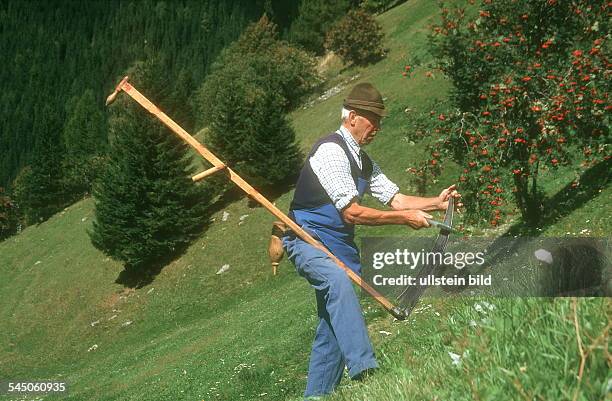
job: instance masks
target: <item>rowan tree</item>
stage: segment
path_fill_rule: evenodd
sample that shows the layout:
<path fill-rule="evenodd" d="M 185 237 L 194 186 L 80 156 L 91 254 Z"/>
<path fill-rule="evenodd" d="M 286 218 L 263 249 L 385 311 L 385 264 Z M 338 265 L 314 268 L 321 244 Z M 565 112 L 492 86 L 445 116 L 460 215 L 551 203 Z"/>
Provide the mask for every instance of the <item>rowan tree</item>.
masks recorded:
<path fill-rule="evenodd" d="M 432 111 L 429 124 L 416 132 L 436 139 L 429 149 L 430 155 L 426 168 L 433 175 L 439 174 L 441 158 L 450 158 L 464 167 L 460 179 L 469 220 L 476 222 L 484 220 L 498 226 L 503 216 L 502 207 L 512 196 L 525 222 L 535 226 L 542 215 L 543 196 L 538 180 L 544 171 L 554 171 L 561 165 L 575 165 L 581 158 L 584 166 L 609 158 L 610 128 L 610 107 L 609 17 L 609 4 L 598 1 L 581 0 L 571 2 L 530 0 L 522 2 L 487 0 L 480 5 L 477 15 L 472 17 L 463 9 L 442 7 L 442 24 L 434 26 L 435 51 L 440 62 L 439 66 L 453 82 L 451 109 Z"/>

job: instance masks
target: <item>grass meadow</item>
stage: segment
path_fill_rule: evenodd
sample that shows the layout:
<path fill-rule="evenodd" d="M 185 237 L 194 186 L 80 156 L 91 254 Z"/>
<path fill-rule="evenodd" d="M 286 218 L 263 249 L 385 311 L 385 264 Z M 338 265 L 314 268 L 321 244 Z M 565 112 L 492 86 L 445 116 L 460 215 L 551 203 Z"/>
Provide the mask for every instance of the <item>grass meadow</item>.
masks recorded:
<path fill-rule="evenodd" d="M 305 385 L 308 358 L 316 324 L 314 292 L 285 259 L 273 277 L 266 253 L 273 216 L 242 198 L 229 203 L 215 214 L 207 229 L 193 245 L 161 271 L 150 284 L 132 289 L 116 282 L 124 267 L 92 248 L 87 235 L 93 216 L 93 200 L 80 201 L 38 226 L 31 227 L 0 244 L 0 379 L 65 381 L 69 394 L 15 397 L 0 394 L 0 400 L 300 400 Z M 610 400 L 612 383 L 609 337 L 611 309 L 610 298 L 424 298 L 407 321 L 396 322 L 373 301 L 364 298 L 362 304 L 381 369 L 361 383 L 345 379 L 330 401 L 473 400 Z M 339 92 L 323 100 L 315 96 L 310 104 L 290 114 L 304 151 L 319 137 L 338 128 L 342 101 L 353 83 L 368 81 L 379 87 L 391 112 L 376 140 L 366 151 L 407 194 L 413 190 L 407 169 L 424 158 L 421 145 L 406 140 L 411 112 L 426 111 L 445 100 L 450 84 L 436 71 L 429 77 L 431 57 L 427 51 L 428 25 L 435 21 L 438 9 L 435 2 L 410 0 L 378 17 L 386 33 L 387 58 L 367 68 L 347 68 L 332 59 L 326 71 L 327 88 Z M 556 237 L 575 235 L 609 237 L 611 192 L 606 179 L 596 179 L 578 195 L 563 190 L 582 171 L 565 167 L 540 179 L 548 196 L 555 200 L 550 217 L 538 235 Z M 357 236 L 416 236 L 408 227 L 358 227 Z M 512 220 L 497 228 L 472 230 L 468 234 L 498 237 L 522 226 L 517 213 Z M 457 178 L 457 166 L 450 166 L 428 192 L 434 195 Z M 274 202 L 286 211 L 293 193 L 290 188 Z M 401 76 L 405 63 L 414 66 L 410 77 Z M 216 274 L 226 263 L 230 268 L 222 274 Z"/>

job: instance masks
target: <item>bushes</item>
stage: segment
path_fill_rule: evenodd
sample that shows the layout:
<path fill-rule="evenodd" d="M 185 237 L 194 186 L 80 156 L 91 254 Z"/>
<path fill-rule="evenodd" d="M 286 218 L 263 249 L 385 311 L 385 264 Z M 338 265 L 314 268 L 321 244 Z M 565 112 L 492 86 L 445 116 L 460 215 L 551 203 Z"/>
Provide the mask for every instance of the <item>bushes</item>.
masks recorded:
<path fill-rule="evenodd" d="M 382 47 L 383 35 L 381 26 L 375 20 L 371 15 L 364 11 L 359 9 L 350 11 L 333 26 L 327 34 L 325 44 L 325 48 L 334 52 L 343 59 L 345 63 L 350 62 L 359 65 L 361 65 L 376 61 L 384 56 L 384 51 Z"/>
<path fill-rule="evenodd" d="M 256 185 L 273 186 L 292 176 L 299 166 L 298 148 L 295 142 L 295 134 L 285 114 L 289 110 L 297 105 L 301 98 L 319 84 L 320 80 L 315 71 L 314 61 L 304 52 L 291 47 L 285 42 L 278 40 L 275 26 L 264 16 L 259 22 L 248 27 L 238 41 L 223 52 L 219 60 L 214 65 L 213 70 L 199 91 L 197 100 L 201 116 L 200 122 L 208 125 L 209 129 L 205 141 L 224 161 L 235 168 L 239 174 L 243 174 Z"/>
<path fill-rule="evenodd" d="M 198 120 L 199 124 L 208 124 L 210 120 L 208 110 L 215 105 L 210 101 L 217 97 L 217 93 L 221 87 L 236 79 L 240 79 L 241 71 L 254 74 L 252 78 L 258 83 L 264 83 L 277 92 L 285 99 L 283 110 L 288 111 L 297 106 L 304 96 L 309 93 L 321 83 L 321 79 L 316 72 L 316 65 L 315 60 L 303 51 L 297 49 L 286 42 L 279 40 L 275 25 L 265 15 L 259 21 L 248 26 L 237 41 L 224 50 L 217 60 L 213 64 L 210 74 L 198 92 L 196 103 L 200 113 Z"/>
<path fill-rule="evenodd" d="M 324 0 L 302 0 L 299 5 L 298 16 L 291 26 L 289 33 L 289 40 L 293 43 L 295 43 L 307 50 L 318 55 L 323 55 L 325 48 L 324 46 L 326 34 L 334 23 L 340 19 L 348 10 L 350 5 L 348 0 L 336 0 L 332 1 Z"/>
<path fill-rule="evenodd" d="M 609 157 L 607 145 L 610 141 L 609 64 L 607 58 L 609 22 L 605 3 L 586 1 L 566 2 L 529 0 L 524 2 L 484 1 L 474 19 L 463 10 L 442 8 L 442 23 L 434 28 L 435 50 L 442 69 L 453 82 L 452 109 L 432 113 L 433 120 L 423 134 L 435 138 L 427 168 L 434 174 L 438 173 L 441 158 L 449 157 L 463 166 L 462 186 L 468 217 L 472 223 L 485 221 L 497 226 L 503 218 L 503 207 L 512 196 L 525 222 L 535 226 L 542 215 L 543 199 L 538 180 L 543 171 L 556 169 L 561 165 L 571 165 L 576 158 L 582 157 L 586 166 Z"/>

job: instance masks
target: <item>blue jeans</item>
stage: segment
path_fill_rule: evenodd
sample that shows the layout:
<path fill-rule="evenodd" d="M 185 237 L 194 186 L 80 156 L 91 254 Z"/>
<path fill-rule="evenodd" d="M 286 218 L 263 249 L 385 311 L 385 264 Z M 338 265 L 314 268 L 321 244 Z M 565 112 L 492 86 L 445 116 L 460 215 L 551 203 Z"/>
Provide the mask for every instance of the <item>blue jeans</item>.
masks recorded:
<path fill-rule="evenodd" d="M 349 376 L 353 378 L 365 370 L 378 367 L 358 300 L 349 277 L 325 253 L 292 235 L 283 238 L 283 244 L 289 258 L 295 266 L 299 274 L 308 280 L 315 290 L 319 320 L 311 352 L 305 397 L 330 394 L 340 382 L 345 365 L 348 367 Z"/>

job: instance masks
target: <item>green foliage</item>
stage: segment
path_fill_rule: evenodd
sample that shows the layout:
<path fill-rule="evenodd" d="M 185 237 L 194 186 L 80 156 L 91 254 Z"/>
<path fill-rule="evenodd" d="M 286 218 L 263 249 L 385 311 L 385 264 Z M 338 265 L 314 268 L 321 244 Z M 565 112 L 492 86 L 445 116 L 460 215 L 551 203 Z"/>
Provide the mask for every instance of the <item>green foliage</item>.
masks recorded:
<path fill-rule="evenodd" d="M 90 192 L 92 183 L 98 176 L 103 166 L 107 150 L 106 125 L 106 119 L 96 103 L 93 91 L 89 88 L 79 97 L 75 97 L 73 101 L 68 103 L 71 107 L 67 111 L 68 117 L 64 127 L 62 137 L 65 151 L 63 164 L 64 176 L 64 186 L 71 197 L 78 197 Z"/>
<path fill-rule="evenodd" d="M 212 121 L 206 141 L 214 151 L 221 155 L 225 161 L 231 165 L 254 185 L 261 186 L 275 185 L 293 176 L 299 165 L 298 149 L 295 140 L 295 133 L 282 109 L 285 99 L 271 88 L 255 83 L 256 75 L 240 70 L 240 77 L 223 86 L 214 99 L 215 105 L 211 112 Z"/>
<path fill-rule="evenodd" d="M 24 222 L 28 225 L 43 222 L 65 206 L 65 193 L 62 183 L 63 178 L 62 171 L 62 148 L 60 144 L 61 123 L 51 106 L 45 104 L 41 109 L 37 110 L 34 121 L 34 131 L 37 139 L 34 147 L 32 159 L 28 173 L 22 177 L 21 188 L 17 189 L 19 206 L 24 218 Z"/>
<path fill-rule="evenodd" d="M 65 153 L 68 158 L 74 159 L 87 158 L 94 155 L 105 154 L 105 147 L 107 143 L 105 122 L 103 113 L 96 104 L 96 100 L 92 89 L 87 89 L 78 97 L 69 103 L 71 107 L 68 111 L 68 116 L 64 128 L 62 137 L 65 149 Z"/>
<path fill-rule="evenodd" d="M 117 77 L 135 61 L 162 54 L 169 59 L 165 75 L 176 79 L 170 86 L 180 86 L 185 99 L 190 98 L 196 86 L 184 86 L 190 81 L 200 84 L 207 74 L 213 61 L 224 47 L 235 40 L 249 22 L 257 20 L 266 9 L 280 12 L 289 8 L 279 1 L 251 0 L 235 0 L 171 1 L 145 0 L 136 2 L 112 0 L 87 2 L 86 8 L 82 3 L 68 0 L 50 0 L 43 3 L 17 0 L 0 1 L 0 52 L 5 62 L 0 72 L 0 80 L 3 84 L 0 102 L 0 185 L 6 186 L 31 159 L 36 140 L 32 117 L 39 106 L 44 103 L 50 104 L 62 121 L 71 117 L 65 115 L 73 98 L 80 98 L 86 90 L 92 90 L 95 95 L 95 107 L 99 113 L 103 108 L 103 99 L 117 84 L 112 77 Z M 179 122 L 188 129 L 194 124 L 188 120 Z M 105 122 L 91 129 L 104 130 Z M 283 23 L 287 25 L 292 21 L 283 15 Z"/>
<path fill-rule="evenodd" d="M 384 55 L 384 51 L 382 46 L 384 35 L 381 27 L 369 13 L 359 9 L 350 11 L 343 17 L 328 31 L 325 43 L 325 48 L 334 52 L 343 59 L 345 63 L 353 63 L 359 65 L 363 65 L 380 60 Z"/>
<path fill-rule="evenodd" d="M 259 185 L 275 185 L 294 174 L 299 160 L 294 132 L 284 114 L 320 82 L 314 68 L 314 62 L 307 54 L 290 46 L 286 43 L 278 40 L 275 26 L 264 16 L 256 23 L 247 28 L 238 41 L 222 53 L 219 61 L 215 63 L 212 72 L 200 89 L 197 100 L 203 122 L 210 127 L 205 141 L 222 159 Z"/>
<path fill-rule="evenodd" d="M 210 196 L 190 180 L 191 170 L 184 143 L 131 99 L 121 98 L 114 107 L 109 125 L 111 138 L 109 161 L 99 181 L 94 188 L 94 196 L 96 200 L 95 221 L 90 236 L 93 244 L 109 256 L 124 263 L 127 270 L 146 271 L 159 267 L 169 260 L 185 247 L 200 233 L 204 220 L 204 212 L 210 201 Z M 163 69 L 163 64 L 158 58 L 144 63 L 137 63 L 131 70 L 134 84 L 155 102 L 171 112 L 177 105 L 169 95 L 167 86 L 159 72 Z"/>
<path fill-rule="evenodd" d="M 298 44 L 307 50 L 319 55 L 323 54 L 325 49 L 324 44 L 326 34 L 333 24 L 345 14 L 348 10 L 350 5 L 348 0 L 326 1 L 328 0 L 302 0 L 299 5 L 298 16 L 291 26 L 289 33 L 289 40 L 294 43 Z"/>
<path fill-rule="evenodd" d="M 285 259 L 273 281 L 265 254 L 268 238 L 262 234 L 262 227 L 268 227 L 272 217 L 262 208 L 249 208 L 245 199 L 233 202 L 215 214 L 216 220 L 180 258 L 150 286 L 122 292 L 115 282 L 120 264 L 101 255 L 90 244 L 84 232 L 91 222 L 92 201 L 88 199 L 69 208 L 63 216 L 41 226 L 27 228 L 18 239 L 0 243 L 0 317 L 7 340 L 0 349 L 0 370 L 12 377 L 61 377 L 71 385 L 70 398 L 81 400 L 176 400 L 180 399 L 267 400 L 302 400 L 310 348 L 316 322 L 316 307 L 307 282 L 293 273 L 291 263 Z M 546 400 L 571 399 L 576 388 L 580 358 L 570 299 L 486 300 L 497 307 L 485 316 L 474 309 L 475 300 L 452 298 L 425 299 L 408 322 L 396 322 L 372 302 L 361 300 L 380 366 L 379 372 L 361 383 L 345 380 L 329 401 L 372 400 L 380 401 L 429 400 Z M 447 86 L 446 79 L 418 79 L 425 72 L 417 68 L 411 81 L 401 77 L 397 59 L 391 56 L 361 72 L 384 86 L 381 91 L 398 107 L 385 121 L 383 135 L 379 135 L 369 151 L 390 178 L 403 188 L 410 188 L 403 170 L 421 155 L 420 143 L 413 145 L 403 140 L 407 130 L 399 105 L 428 110 L 431 103 L 444 97 Z M 588 352 L 578 400 L 605 400 L 609 369 L 603 333 L 609 319 L 610 299 L 578 299 L 578 318 L 584 350 Z M 378 18 L 389 33 L 387 39 L 392 55 L 423 53 L 424 31 L 435 16 L 436 3 L 426 0 L 408 2 Z M 561 236 L 588 226 L 594 236 L 609 236 L 611 219 L 608 207 L 612 189 L 606 187 L 601 194 L 581 203 L 567 217 L 544 230 L 543 235 Z M 340 95 L 291 114 L 300 140 L 307 147 L 322 133 L 337 128 Z M 358 230 L 357 235 L 437 235 L 432 232 L 406 230 L 400 226 L 379 226 Z M 556 190 L 569 173 L 563 168 L 545 183 Z M 454 366 L 448 352 L 461 354 L 468 350 L 460 366 Z M 291 200 L 291 190 L 275 201 L 284 210 Z M 428 189 L 432 195 L 447 181 L 448 174 Z M 214 273 L 226 262 L 232 267 L 221 276 Z M 350 79 L 354 70 L 342 72 L 337 79 Z M 224 210 L 231 213 L 227 221 L 220 221 Z M 238 216 L 249 215 L 240 226 Z M 98 349 L 87 352 L 94 343 Z"/>
<path fill-rule="evenodd" d="M 542 215 L 543 198 L 538 179 L 543 171 L 556 169 L 561 165 L 569 165 L 580 156 L 584 157 L 583 166 L 588 166 L 609 157 L 610 125 L 608 41 L 609 22 L 605 4 L 584 0 L 575 2 L 535 1 L 524 2 L 488 1 L 483 3 L 477 16 L 470 19 L 463 10 L 442 8 L 442 24 L 434 28 L 436 43 L 435 49 L 440 61 L 440 66 L 454 84 L 451 109 L 434 113 L 430 127 L 422 132 L 438 139 L 430 149 L 429 169 L 435 174 L 440 157 L 451 157 L 465 169 L 461 179 L 468 216 L 472 222 L 487 221 L 493 226 L 500 223 L 509 192 L 514 194 L 514 199 L 527 223 L 535 226 Z"/>
<path fill-rule="evenodd" d="M 0 187 L 0 241 L 16 233 L 17 231 L 18 220 L 16 206 L 9 195 L 5 193 L 4 188 Z"/>
<path fill-rule="evenodd" d="M 610 376 L 605 344 L 609 336 L 608 317 L 609 301 L 601 298 L 559 298 L 555 299 L 535 298 L 467 298 L 454 297 L 452 301 L 444 302 L 439 299 L 430 299 L 428 304 L 417 307 L 418 313 L 413 315 L 416 322 L 409 325 L 398 325 L 381 319 L 376 321 L 376 331 L 384 330 L 391 333 L 376 346 L 377 354 L 385 355 L 380 370 L 363 384 L 346 386 L 329 397 L 329 401 L 372 400 L 382 401 L 439 400 L 467 401 L 480 400 L 583 400 L 605 400 Z M 584 372 L 578 376 L 582 360 L 584 354 Z M 431 385 L 433 376 L 440 385 Z"/>
<path fill-rule="evenodd" d="M 210 102 L 228 81 L 239 79 L 240 70 L 250 70 L 254 76 L 250 78 L 259 83 L 264 83 L 286 100 L 281 105 L 284 111 L 288 111 L 297 106 L 302 99 L 321 83 L 321 79 L 317 74 L 315 60 L 306 53 L 278 39 L 277 27 L 264 15 L 259 21 L 248 26 L 236 42 L 226 48 L 212 66 L 211 74 L 207 78 L 199 92 L 197 101 L 200 112 L 201 123 L 207 124 L 211 121 L 209 117 L 209 108 L 216 107 Z M 236 75 L 230 75 L 228 71 Z"/>
<path fill-rule="evenodd" d="M 360 2 L 360 7 L 367 12 L 372 14 L 377 13 L 381 13 L 386 11 L 393 7 L 406 1 L 407 0 L 364 0 Z"/>

